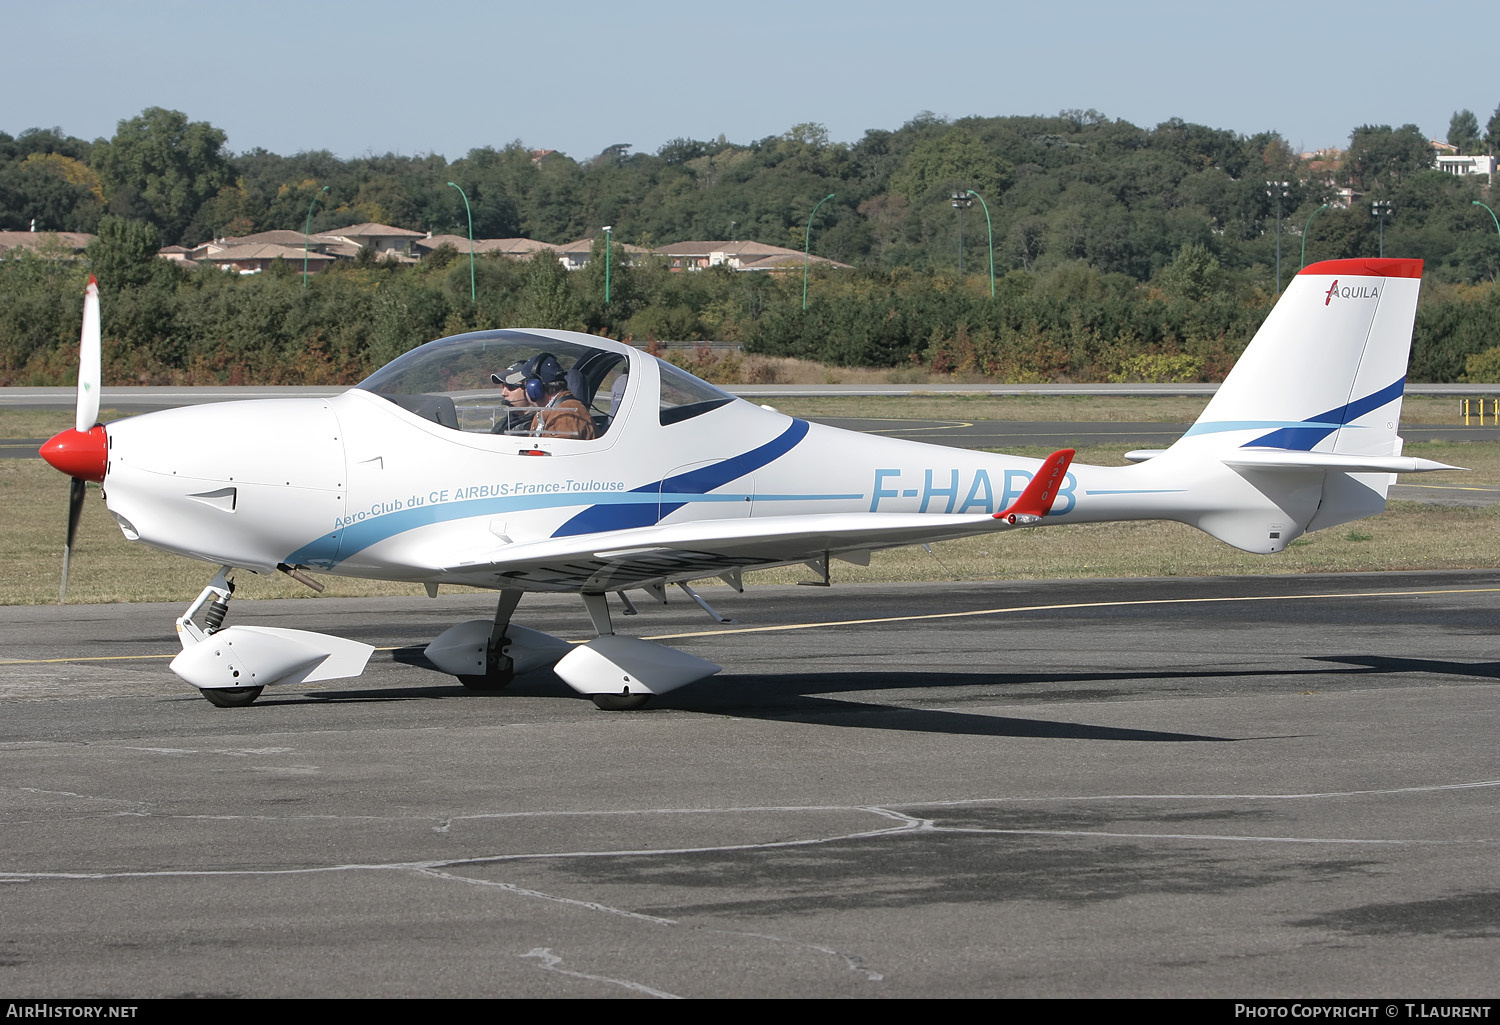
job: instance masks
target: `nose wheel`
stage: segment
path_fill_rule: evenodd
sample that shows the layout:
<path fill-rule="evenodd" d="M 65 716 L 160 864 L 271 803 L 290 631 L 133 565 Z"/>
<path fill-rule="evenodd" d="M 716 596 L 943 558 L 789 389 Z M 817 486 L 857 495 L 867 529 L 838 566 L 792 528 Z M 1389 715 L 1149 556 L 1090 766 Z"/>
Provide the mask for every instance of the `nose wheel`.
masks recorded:
<path fill-rule="evenodd" d="M 263 686 L 238 688 L 204 688 L 199 691 L 205 699 L 215 706 L 223 708 L 242 707 L 252 704 L 262 692 Z"/>
<path fill-rule="evenodd" d="M 630 711 L 642 708 L 649 702 L 651 695 L 647 694 L 633 694 L 625 693 L 619 694 L 598 693 L 590 695 L 593 702 L 599 709 L 607 711 Z"/>

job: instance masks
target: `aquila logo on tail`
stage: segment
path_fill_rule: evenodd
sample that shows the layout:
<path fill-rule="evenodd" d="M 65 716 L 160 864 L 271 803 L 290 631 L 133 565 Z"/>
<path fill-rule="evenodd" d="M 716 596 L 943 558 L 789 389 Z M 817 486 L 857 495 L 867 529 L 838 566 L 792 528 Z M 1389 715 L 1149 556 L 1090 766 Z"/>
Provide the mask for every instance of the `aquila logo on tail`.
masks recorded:
<path fill-rule="evenodd" d="M 1366 285 L 1339 287 L 1339 281 L 1335 279 L 1325 294 L 1325 307 L 1330 305 L 1332 300 L 1335 296 L 1345 299 L 1378 298 L 1380 294 L 1378 288 Z"/>

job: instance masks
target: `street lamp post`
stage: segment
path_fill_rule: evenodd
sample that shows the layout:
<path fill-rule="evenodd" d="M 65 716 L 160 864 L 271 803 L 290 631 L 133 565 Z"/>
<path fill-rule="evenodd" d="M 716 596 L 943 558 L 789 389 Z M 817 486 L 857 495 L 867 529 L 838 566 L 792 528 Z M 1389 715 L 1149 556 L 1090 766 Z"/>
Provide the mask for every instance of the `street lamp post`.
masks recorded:
<path fill-rule="evenodd" d="M 1490 213 L 1496 225 L 1497 235 L 1500 235 L 1500 216 L 1497 216 L 1495 210 L 1478 200 L 1474 200 L 1471 204 L 1481 207 Z"/>
<path fill-rule="evenodd" d="M 1372 213 L 1377 219 L 1379 230 L 1379 256 L 1383 259 L 1383 241 L 1384 225 L 1387 219 L 1393 215 L 1394 205 L 1392 201 L 1386 200 L 1378 200 L 1371 203 Z"/>
<path fill-rule="evenodd" d="M 311 219 L 314 207 L 320 194 L 329 190 L 330 186 L 325 185 L 315 194 L 310 204 L 305 228 L 304 241 L 304 266 L 303 287 L 307 288 L 308 272 L 308 257 Z"/>
<path fill-rule="evenodd" d="M 1308 232 L 1313 219 L 1322 211 L 1329 208 L 1330 204 L 1324 203 L 1311 213 L 1304 226 L 1304 230 L 1302 234 L 1301 263 L 1301 267 L 1305 269 L 1306 263 L 1306 248 Z"/>
<path fill-rule="evenodd" d="M 805 237 L 804 260 L 804 276 L 803 311 L 807 309 L 808 269 L 810 258 L 810 231 L 813 218 L 823 203 L 830 199 L 834 198 L 835 194 L 830 193 L 817 203 L 809 217 Z"/>
<path fill-rule="evenodd" d="M 972 207 L 972 202 L 967 193 L 954 192 L 950 198 L 951 204 L 958 212 L 958 269 L 959 279 L 963 278 L 963 211 Z"/>
<path fill-rule="evenodd" d="M 1481 207 L 1491 214 L 1492 218 L 1495 222 L 1497 231 L 1497 235 L 1500 235 L 1500 218 L 1492 208 L 1478 200 L 1474 200 L 1471 204 Z"/>
<path fill-rule="evenodd" d="M 606 225 L 602 227 L 606 249 L 606 268 L 604 302 L 607 306 L 610 302 L 610 277 L 612 238 L 612 225 Z"/>
<path fill-rule="evenodd" d="M 992 223 L 986 202 L 976 191 L 969 189 L 967 193 L 980 201 L 985 214 L 987 226 L 989 258 L 990 284 L 991 300 L 995 294 L 995 279 L 993 245 L 993 234 Z"/>
<path fill-rule="evenodd" d="M 1276 293 L 1280 295 L 1282 278 L 1281 271 L 1281 237 L 1282 201 L 1290 195 L 1289 181 L 1267 181 L 1266 195 L 1274 197 L 1276 202 Z"/>
<path fill-rule="evenodd" d="M 475 280 L 474 246 L 471 209 L 465 191 L 454 182 L 448 181 L 448 185 L 458 190 L 464 202 L 468 221 L 468 233 L 470 246 L 471 294 L 471 302 L 477 302 L 477 290 Z"/>

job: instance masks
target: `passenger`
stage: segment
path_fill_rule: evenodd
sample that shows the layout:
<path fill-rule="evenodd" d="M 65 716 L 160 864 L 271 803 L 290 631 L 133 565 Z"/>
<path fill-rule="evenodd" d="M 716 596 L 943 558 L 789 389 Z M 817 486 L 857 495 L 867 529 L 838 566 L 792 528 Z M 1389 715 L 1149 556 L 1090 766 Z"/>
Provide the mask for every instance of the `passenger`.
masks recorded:
<path fill-rule="evenodd" d="M 491 429 L 491 433 L 525 435 L 530 433 L 537 403 L 528 398 L 525 386 L 526 377 L 525 368 L 529 360 L 517 360 L 499 374 L 492 374 L 492 381 L 500 386 L 502 404 L 507 408 Z"/>
<path fill-rule="evenodd" d="M 596 437 L 595 427 L 587 406 L 568 390 L 565 372 L 556 357 L 549 353 L 542 353 L 531 359 L 523 369 L 525 395 L 537 408 L 529 433 L 537 437 L 564 438 L 591 440 Z"/>

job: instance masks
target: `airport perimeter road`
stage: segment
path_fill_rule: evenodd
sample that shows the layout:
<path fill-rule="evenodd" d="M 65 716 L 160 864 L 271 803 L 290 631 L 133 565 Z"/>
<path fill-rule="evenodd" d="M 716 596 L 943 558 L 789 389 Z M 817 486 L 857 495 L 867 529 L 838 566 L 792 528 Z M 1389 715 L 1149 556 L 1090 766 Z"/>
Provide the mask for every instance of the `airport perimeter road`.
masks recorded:
<path fill-rule="evenodd" d="M 489 696 L 469 693 L 421 664 L 420 646 L 452 622 L 488 614 L 485 597 L 238 602 L 231 621 L 331 631 L 382 645 L 364 678 L 269 692 L 249 709 L 214 709 L 167 672 L 175 605 L 0 608 L 0 993 L 41 996 L 960 997 L 964 996 L 1493 997 L 1500 918 L 1500 762 L 1496 744 L 1500 572 L 1473 573 L 751 589 L 709 595 L 739 626 L 720 626 L 683 598 L 616 625 L 721 662 L 727 670 L 637 713 L 602 713 L 542 672 Z M 527 598 L 516 621 L 581 640 L 588 624 L 576 599 Z"/>
<path fill-rule="evenodd" d="M 1135 446 L 1165 448 L 1182 436 L 1192 425 L 1154 422 L 974 421 L 814 417 L 815 421 L 839 428 L 961 448 L 1006 450 L 1027 446 L 1077 447 L 1081 446 L 1127 444 Z M 1428 441 L 1468 442 L 1500 441 L 1500 425 L 1423 425 L 1401 425 L 1400 434 L 1408 443 Z"/>

